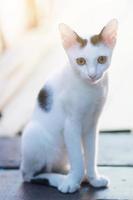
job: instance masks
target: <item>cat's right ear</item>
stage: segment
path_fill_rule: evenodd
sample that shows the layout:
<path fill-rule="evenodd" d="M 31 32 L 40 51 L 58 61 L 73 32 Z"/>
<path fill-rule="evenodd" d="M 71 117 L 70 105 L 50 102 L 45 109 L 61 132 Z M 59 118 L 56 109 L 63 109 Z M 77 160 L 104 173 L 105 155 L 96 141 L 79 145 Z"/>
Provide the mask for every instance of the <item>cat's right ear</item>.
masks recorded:
<path fill-rule="evenodd" d="M 59 30 L 61 35 L 62 43 L 64 48 L 67 49 L 76 44 L 76 34 L 71 28 L 66 25 L 62 23 L 60 24 L 59 25 Z"/>
<path fill-rule="evenodd" d="M 83 39 L 75 32 L 68 26 L 62 23 L 60 24 L 59 25 L 59 30 L 61 35 L 62 43 L 64 48 L 67 49 L 75 45 L 79 45 L 81 47 L 85 46 L 87 42 L 87 40 Z"/>

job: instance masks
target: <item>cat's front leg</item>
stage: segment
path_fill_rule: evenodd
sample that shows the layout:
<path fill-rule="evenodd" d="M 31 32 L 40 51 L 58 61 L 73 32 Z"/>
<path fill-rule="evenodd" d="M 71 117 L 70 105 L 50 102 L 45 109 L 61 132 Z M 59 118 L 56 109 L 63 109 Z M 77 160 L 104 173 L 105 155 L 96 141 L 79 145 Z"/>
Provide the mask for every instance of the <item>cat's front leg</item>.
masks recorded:
<path fill-rule="evenodd" d="M 84 145 L 85 159 L 86 165 L 87 177 L 90 184 L 94 187 L 107 187 L 109 183 L 109 180 L 105 177 L 99 174 L 97 168 L 97 155 L 98 139 L 98 134 L 96 130 L 96 128 L 91 128 L 88 133 L 85 134 L 83 140 L 84 138 Z"/>
<path fill-rule="evenodd" d="M 68 174 L 58 188 L 61 192 L 65 193 L 70 192 L 68 193 L 74 192 L 79 189 L 80 185 L 81 182 L 84 175 L 83 156 L 82 157 L 81 142 L 81 126 L 79 122 L 72 119 L 67 119 L 65 124 L 64 135 L 65 144 L 67 149 L 68 156 L 70 164 L 70 170 Z"/>

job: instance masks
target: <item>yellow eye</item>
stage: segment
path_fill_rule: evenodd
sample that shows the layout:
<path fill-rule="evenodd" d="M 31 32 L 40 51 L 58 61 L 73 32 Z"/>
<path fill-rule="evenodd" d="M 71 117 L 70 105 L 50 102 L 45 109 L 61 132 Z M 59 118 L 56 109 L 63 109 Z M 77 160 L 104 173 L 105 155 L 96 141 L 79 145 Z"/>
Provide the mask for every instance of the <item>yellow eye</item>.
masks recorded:
<path fill-rule="evenodd" d="M 107 60 L 107 56 L 99 56 L 97 60 L 98 63 L 101 64 L 105 64 Z"/>
<path fill-rule="evenodd" d="M 78 65 L 85 65 L 86 64 L 86 60 L 82 57 L 78 58 L 77 57 L 76 61 Z"/>

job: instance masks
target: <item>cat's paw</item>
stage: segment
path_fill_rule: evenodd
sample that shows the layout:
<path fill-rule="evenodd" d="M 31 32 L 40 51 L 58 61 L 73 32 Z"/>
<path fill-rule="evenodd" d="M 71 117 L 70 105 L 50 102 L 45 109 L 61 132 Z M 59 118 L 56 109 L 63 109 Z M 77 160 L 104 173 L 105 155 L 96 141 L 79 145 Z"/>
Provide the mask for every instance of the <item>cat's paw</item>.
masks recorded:
<path fill-rule="evenodd" d="M 77 183 L 76 181 L 69 177 L 66 177 L 60 185 L 59 184 L 58 190 L 63 193 L 72 193 L 76 191 L 80 188 L 80 183 Z"/>
<path fill-rule="evenodd" d="M 103 176 L 97 176 L 99 177 L 89 178 L 89 182 L 91 186 L 98 188 L 103 187 L 108 187 L 109 183 L 109 179 Z"/>

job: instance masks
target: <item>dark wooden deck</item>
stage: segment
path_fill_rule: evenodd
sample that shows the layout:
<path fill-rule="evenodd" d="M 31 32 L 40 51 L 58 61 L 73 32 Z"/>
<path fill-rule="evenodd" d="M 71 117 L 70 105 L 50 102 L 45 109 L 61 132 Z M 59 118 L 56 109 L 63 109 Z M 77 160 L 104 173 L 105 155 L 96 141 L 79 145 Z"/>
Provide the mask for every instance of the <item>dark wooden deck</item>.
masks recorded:
<path fill-rule="evenodd" d="M 94 189 L 88 185 L 83 185 L 79 191 L 73 194 L 62 194 L 58 192 L 55 188 L 47 187 L 49 186 L 31 184 L 27 183 L 23 183 L 22 180 L 21 175 L 19 171 L 20 155 L 20 138 L 0 138 L 0 200 L 58 200 L 62 199 L 67 200 L 113 200 L 133 200 L 133 133 L 125 134 L 100 134 L 100 142 L 99 163 L 98 161 L 99 166 L 99 170 L 110 178 L 111 183 L 109 189 L 97 189 L 99 190 Z"/>

